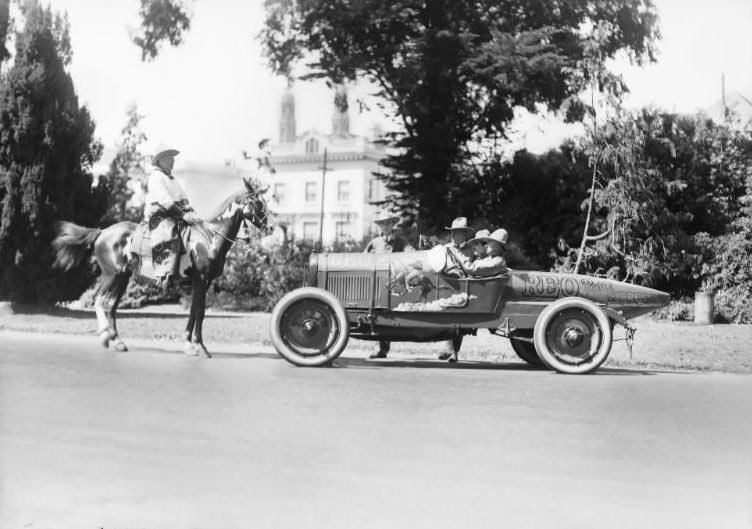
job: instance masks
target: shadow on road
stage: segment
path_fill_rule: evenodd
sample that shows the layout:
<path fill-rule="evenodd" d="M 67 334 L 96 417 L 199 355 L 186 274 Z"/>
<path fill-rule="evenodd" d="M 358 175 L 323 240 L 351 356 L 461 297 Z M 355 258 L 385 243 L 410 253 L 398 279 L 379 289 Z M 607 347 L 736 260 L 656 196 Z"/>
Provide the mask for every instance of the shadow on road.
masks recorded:
<path fill-rule="evenodd" d="M 331 365 L 321 366 L 317 369 L 385 369 L 389 368 L 406 369 L 476 370 L 490 371 L 549 372 L 554 375 L 559 374 L 546 368 L 517 362 L 462 361 L 455 363 L 431 359 L 405 359 L 371 360 L 366 358 L 350 357 L 339 357 Z M 695 371 L 685 371 L 666 368 L 651 368 L 637 367 L 633 368 L 621 367 L 602 367 L 587 376 L 648 376 L 666 374 L 691 374 Z M 263 352 L 238 352 L 224 351 L 220 350 L 210 350 L 213 359 L 221 361 L 222 358 L 277 360 L 286 364 L 288 363 L 275 353 Z M 161 348 L 148 347 L 150 348 L 134 347 L 130 351 L 184 354 L 178 345 Z M 291 369 L 296 367 L 288 364 Z"/>
<path fill-rule="evenodd" d="M 339 357 L 332 367 L 339 368 L 395 368 L 465 370 L 529 371 L 552 371 L 546 368 L 517 362 L 505 362 L 501 363 L 478 361 L 461 361 L 455 364 L 444 361 L 425 359 L 417 359 L 381 360 L 375 361 L 359 358 L 345 358 Z M 652 375 L 666 373 L 670 373 L 671 371 L 641 369 L 617 368 L 602 367 L 592 374 L 597 376 L 618 375 Z"/>

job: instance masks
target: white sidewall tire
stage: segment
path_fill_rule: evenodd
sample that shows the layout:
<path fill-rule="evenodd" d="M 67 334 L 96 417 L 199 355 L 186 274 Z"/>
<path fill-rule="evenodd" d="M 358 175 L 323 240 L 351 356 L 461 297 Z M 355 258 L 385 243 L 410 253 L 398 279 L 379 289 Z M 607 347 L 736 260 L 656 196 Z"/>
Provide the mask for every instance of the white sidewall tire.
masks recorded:
<path fill-rule="evenodd" d="M 303 287 L 288 293 L 278 301 L 273 310 L 270 325 L 270 334 L 273 345 L 280 356 L 291 363 L 297 366 L 313 367 L 329 364 L 343 352 L 349 339 L 349 325 L 345 311 L 339 300 L 328 291 L 314 287 Z M 323 302 L 332 310 L 338 330 L 338 335 L 329 349 L 316 356 L 304 356 L 296 352 L 288 345 L 283 337 L 281 325 L 284 314 L 293 304 L 304 299 L 313 299 Z"/>
<path fill-rule="evenodd" d="M 539 357 L 544 364 L 560 373 L 571 374 L 586 374 L 594 371 L 603 364 L 609 355 L 612 345 L 612 327 L 609 319 L 605 312 L 592 302 L 580 297 L 566 297 L 552 303 L 541 312 L 536 322 L 534 330 L 534 344 Z M 589 362 L 577 365 L 572 365 L 558 359 L 554 353 L 549 350 L 546 339 L 546 332 L 554 317 L 564 310 L 573 308 L 584 310 L 592 316 L 601 336 L 601 340 L 598 350 Z"/>

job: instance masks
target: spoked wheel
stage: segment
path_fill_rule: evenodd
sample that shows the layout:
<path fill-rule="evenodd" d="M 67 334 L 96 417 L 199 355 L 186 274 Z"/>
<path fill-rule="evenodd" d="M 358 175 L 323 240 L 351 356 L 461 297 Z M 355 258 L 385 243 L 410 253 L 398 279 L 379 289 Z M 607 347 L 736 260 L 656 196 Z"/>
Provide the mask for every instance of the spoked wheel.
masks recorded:
<path fill-rule="evenodd" d="M 328 292 L 318 288 L 306 287 L 290 292 L 279 301 L 273 311 L 271 321 L 271 339 L 278 353 L 292 364 L 300 366 L 318 366 L 328 364 L 340 355 L 346 346 L 349 336 L 349 328 L 345 312 L 338 299 Z"/>
<path fill-rule="evenodd" d="M 535 347 L 541 360 L 547 365 L 558 372 L 570 374 L 582 374 L 594 371 L 606 360 L 610 352 L 612 343 L 612 329 L 609 319 L 601 309 L 593 303 L 583 298 L 570 297 L 558 300 L 542 311 L 536 323 L 534 334 Z"/>
<path fill-rule="evenodd" d="M 512 347 L 517 356 L 528 364 L 535 366 L 545 366 L 544 364 L 538 356 L 533 342 L 513 337 L 509 338 Z M 533 338 L 531 334 L 529 338 Z"/>

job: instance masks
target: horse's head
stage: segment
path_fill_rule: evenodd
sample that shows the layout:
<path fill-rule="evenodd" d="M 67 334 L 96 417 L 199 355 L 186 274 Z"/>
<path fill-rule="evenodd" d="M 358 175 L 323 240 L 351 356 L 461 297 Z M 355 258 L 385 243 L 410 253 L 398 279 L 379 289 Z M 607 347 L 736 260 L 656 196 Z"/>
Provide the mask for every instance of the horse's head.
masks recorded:
<path fill-rule="evenodd" d="M 242 214 L 243 218 L 250 222 L 265 235 L 269 234 L 273 230 L 273 225 L 271 219 L 271 212 L 264 197 L 264 195 L 268 188 L 262 188 L 258 181 L 244 179 L 247 192 L 238 201 Z"/>

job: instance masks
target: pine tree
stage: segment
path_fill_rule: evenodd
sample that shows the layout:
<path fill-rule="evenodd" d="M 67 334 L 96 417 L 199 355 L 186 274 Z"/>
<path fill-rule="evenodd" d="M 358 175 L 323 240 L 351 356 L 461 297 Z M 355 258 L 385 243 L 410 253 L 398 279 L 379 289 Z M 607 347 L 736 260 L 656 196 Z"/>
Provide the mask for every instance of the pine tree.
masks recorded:
<path fill-rule="evenodd" d="M 90 279 L 87 264 L 63 276 L 51 268 L 53 227 L 55 221 L 63 219 L 86 225 L 95 224 L 102 214 L 101 199 L 92 190 L 92 178 L 89 169 L 101 154 L 101 146 L 94 139 L 94 124 L 86 108 L 80 106 L 67 68 L 71 59 L 68 18 L 42 7 L 34 0 L 30 0 L 21 6 L 25 27 L 16 35 L 14 63 L 0 82 L 0 299 L 22 302 L 49 301 L 73 298 L 85 289 Z"/>

